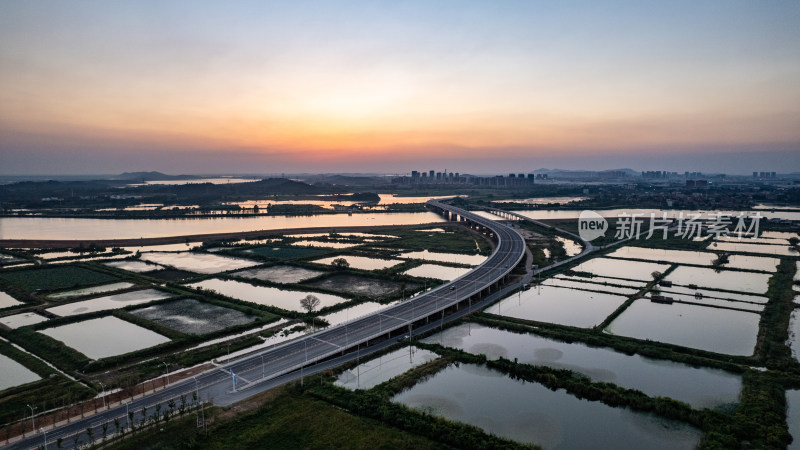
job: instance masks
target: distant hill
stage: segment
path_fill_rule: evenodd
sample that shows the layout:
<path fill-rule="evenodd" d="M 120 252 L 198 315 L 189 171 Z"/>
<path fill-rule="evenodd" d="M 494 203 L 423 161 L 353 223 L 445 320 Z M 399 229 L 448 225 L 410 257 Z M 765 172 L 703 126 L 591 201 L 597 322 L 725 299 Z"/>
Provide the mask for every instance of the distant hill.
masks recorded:
<path fill-rule="evenodd" d="M 122 180 L 147 181 L 174 180 L 196 179 L 200 177 L 192 175 L 169 175 L 156 171 L 143 172 L 125 172 L 113 178 L 115 179 Z"/>

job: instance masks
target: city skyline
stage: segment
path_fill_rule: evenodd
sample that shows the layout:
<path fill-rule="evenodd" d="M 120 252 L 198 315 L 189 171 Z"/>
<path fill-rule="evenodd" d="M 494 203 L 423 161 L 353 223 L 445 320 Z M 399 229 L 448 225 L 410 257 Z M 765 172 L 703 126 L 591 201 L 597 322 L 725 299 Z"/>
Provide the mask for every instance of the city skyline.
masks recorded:
<path fill-rule="evenodd" d="M 422 166 L 451 167 L 460 172 L 505 172 L 514 167 L 602 170 L 617 169 L 721 172 L 746 175 L 755 171 L 799 172 L 800 164 L 800 31 L 795 25 L 800 12 L 797 2 L 630 2 L 558 4 L 510 1 L 502 7 L 474 2 L 359 2 L 311 4 L 178 2 L 113 5 L 84 2 L 57 4 L 35 2 L 3 2 L 0 14 L 0 174 L 78 174 L 154 170 L 172 173 L 384 172 L 405 173 Z"/>

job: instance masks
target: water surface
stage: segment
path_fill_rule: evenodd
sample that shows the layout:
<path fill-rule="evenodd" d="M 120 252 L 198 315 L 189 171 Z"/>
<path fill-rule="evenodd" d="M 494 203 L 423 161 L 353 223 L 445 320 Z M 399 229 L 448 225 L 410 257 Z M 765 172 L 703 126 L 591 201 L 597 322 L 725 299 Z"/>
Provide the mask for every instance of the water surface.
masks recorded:
<path fill-rule="evenodd" d="M 263 216 L 241 217 L 214 217 L 171 219 L 103 219 L 24 217 L 8 217 L 0 218 L 0 239 L 61 239 L 76 240 L 109 239 L 133 239 L 154 237 L 220 233 L 228 233 L 261 230 L 272 230 L 293 228 L 404 225 L 413 225 L 426 223 L 445 222 L 444 218 L 433 212 L 420 212 L 418 213 L 384 213 L 328 214 L 312 216 Z"/>
<path fill-rule="evenodd" d="M 164 336 L 113 316 L 107 316 L 101 318 L 93 319 L 41 330 L 39 332 L 49 336 L 82 353 L 92 359 L 99 359 L 123 354 L 165 343 L 171 341 Z"/>
<path fill-rule="evenodd" d="M 230 275 L 255 279 L 277 283 L 282 283 L 286 284 L 293 283 L 298 283 L 318 276 L 326 272 L 307 269 L 293 266 L 282 265 L 280 266 L 273 266 L 264 268 L 248 269 L 236 272 Z"/>
<path fill-rule="evenodd" d="M 305 312 L 299 302 L 309 294 L 316 296 L 321 301 L 317 310 L 343 302 L 348 301 L 348 299 L 334 295 L 307 291 L 300 291 L 284 290 L 273 287 L 256 286 L 242 282 L 230 280 L 225 280 L 214 278 L 191 284 L 188 287 L 209 289 L 226 296 L 263 305 L 268 305 L 291 311 Z"/>
<path fill-rule="evenodd" d="M 156 300 L 170 298 L 172 294 L 154 289 L 141 290 L 106 296 L 78 302 L 69 303 L 53 307 L 47 309 L 47 311 L 58 316 L 70 316 L 74 315 L 120 308 L 145 303 Z"/>
<path fill-rule="evenodd" d="M 402 253 L 398 257 L 406 259 L 417 259 L 429 261 L 434 261 L 458 264 L 478 265 L 485 261 L 488 257 L 477 254 L 470 255 L 453 253 L 429 252 L 427 249 L 423 251 L 419 251 Z"/>
<path fill-rule="evenodd" d="M 53 299 L 62 299 L 82 296 L 99 293 L 108 292 L 125 289 L 132 287 L 135 284 L 128 282 L 116 282 L 118 283 L 113 283 L 67 291 L 49 295 L 48 298 Z"/>
<path fill-rule="evenodd" d="M 18 305 L 23 304 L 4 292 L 0 291 L 0 308 L 4 308 Z"/>
<path fill-rule="evenodd" d="M 353 390 L 358 389 L 369 389 L 394 377 L 414 368 L 437 358 L 438 355 L 427 350 L 417 348 L 412 346 L 408 346 L 380 356 L 360 364 L 356 367 L 342 372 L 334 384 Z"/>
<path fill-rule="evenodd" d="M 760 316 L 755 313 L 675 303 L 669 305 L 654 303 L 646 299 L 638 299 L 608 326 L 607 331 L 614 334 L 642 339 L 646 339 L 725 354 L 748 356 L 753 354 L 756 341 Z"/>
<path fill-rule="evenodd" d="M 257 317 L 249 315 L 237 310 L 199 301 L 194 299 L 184 299 L 160 304 L 131 311 L 133 314 L 180 332 L 195 334 L 204 334 L 247 323 L 254 321 Z"/>
<path fill-rule="evenodd" d="M 605 277 L 619 278 L 648 281 L 653 279 L 652 274 L 655 271 L 664 273 L 671 265 L 647 262 L 631 261 L 600 257 L 585 262 L 573 268 L 574 271 L 586 272 Z"/>
<path fill-rule="evenodd" d="M 627 355 L 608 348 L 590 347 L 580 343 L 566 343 L 530 334 L 522 334 L 477 324 L 467 323 L 450 328 L 427 338 L 425 342 L 434 343 L 476 354 L 483 354 L 493 360 L 501 357 L 523 363 L 571 370 L 584 375 L 597 382 L 610 382 L 626 388 L 637 389 L 652 397 L 668 397 L 688 403 L 695 408 L 711 408 L 737 402 L 742 386 L 741 376 L 717 369 L 699 368 L 671 361 L 650 359 L 639 355 Z"/>
<path fill-rule="evenodd" d="M 488 313 L 529 320 L 539 321 L 586 328 L 598 325 L 610 314 L 626 301 L 626 297 L 616 295 L 549 286 L 536 286 L 529 290 L 516 293 L 485 309 Z"/>
<path fill-rule="evenodd" d="M 787 421 L 789 428 L 789 433 L 792 435 L 793 439 L 792 443 L 788 445 L 788 450 L 800 450 L 800 390 L 787 390 L 786 394 L 787 410 Z"/>
<path fill-rule="evenodd" d="M 15 329 L 24 326 L 32 325 L 38 323 L 48 320 L 49 319 L 34 312 L 26 312 L 0 318 L 0 322 L 10 328 Z"/>
<path fill-rule="evenodd" d="M 340 255 L 338 256 L 330 257 L 317 260 L 311 262 L 318 264 L 330 265 L 334 259 L 344 258 L 348 263 L 350 268 L 353 268 L 363 270 L 379 270 L 396 266 L 404 262 L 402 260 L 392 259 L 383 259 L 359 256 L 347 255 Z"/>
<path fill-rule="evenodd" d="M 793 355 L 800 363 L 800 309 L 795 308 L 791 314 L 789 329 L 789 338 L 788 343 L 791 349 Z M 800 436 L 797 437 L 800 441 Z"/>
<path fill-rule="evenodd" d="M 423 264 L 406 271 L 403 274 L 411 276 L 427 278 L 433 278 L 447 281 L 451 281 L 466 274 L 473 269 L 465 268 L 451 267 L 434 264 Z"/>
<path fill-rule="evenodd" d="M 538 444 L 548 449 L 604 448 L 609 449 L 693 449 L 701 437 L 700 431 L 681 423 L 631 411 L 623 408 L 613 408 L 601 403 L 578 399 L 562 390 L 552 391 L 539 384 L 514 380 L 494 370 L 469 364 L 449 367 L 396 396 L 391 400 L 427 413 L 476 426 L 489 433 L 524 443 Z"/>
<path fill-rule="evenodd" d="M 177 269 L 198 273 L 211 274 L 255 266 L 261 263 L 245 259 L 228 257 L 211 254 L 191 252 L 173 253 L 164 253 L 154 252 L 142 254 L 141 259 L 167 266 L 171 266 Z"/>
<path fill-rule="evenodd" d="M 0 353 L 0 391 L 4 390 L 11 387 L 39 380 L 40 378 L 37 374 L 33 372 L 14 360 Z"/>
<path fill-rule="evenodd" d="M 765 294 L 768 288 L 768 282 L 771 276 L 770 274 L 727 270 L 723 270 L 717 271 L 711 268 L 706 268 L 683 266 L 679 266 L 664 279 L 674 282 L 673 283 L 684 286 L 694 285 L 707 288 L 728 290 L 754 294 Z"/>
<path fill-rule="evenodd" d="M 157 264 L 147 263 L 146 261 L 132 260 L 118 260 L 120 261 L 115 261 L 104 263 L 104 265 L 127 271 L 140 273 L 164 269 L 165 268 Z"/>

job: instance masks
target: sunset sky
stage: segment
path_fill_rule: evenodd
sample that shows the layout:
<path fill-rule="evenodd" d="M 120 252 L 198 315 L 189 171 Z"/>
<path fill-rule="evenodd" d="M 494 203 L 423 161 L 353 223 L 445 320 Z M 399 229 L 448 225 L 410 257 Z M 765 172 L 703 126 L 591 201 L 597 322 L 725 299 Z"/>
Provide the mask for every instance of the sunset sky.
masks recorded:
<path fill-rule="evenodd" d="M 428 168 L 477 173 L 531 170 L 541 167 L 584 169 L 620 168 L 749 172 L 753 170 L 800 171 L 800 2 L 795 0 L 743 1 L 387 1 L 251 2 L 155 1 L 0 1 L 0 174 L 111 173 L 146 169 L 182 173 L 246 172 L 251 173 L 366 171 L 399 173 Z"/>

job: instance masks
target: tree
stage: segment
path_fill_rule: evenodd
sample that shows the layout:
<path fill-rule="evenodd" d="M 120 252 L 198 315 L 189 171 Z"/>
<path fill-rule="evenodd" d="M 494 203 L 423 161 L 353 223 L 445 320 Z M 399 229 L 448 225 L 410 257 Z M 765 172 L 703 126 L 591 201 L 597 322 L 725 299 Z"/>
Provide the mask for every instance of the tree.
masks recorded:
<path fill-rule="evenodd" d="M 310 314 L 320 305 L 320 299 L 312 294 L 309 294 L 304 298 L 300 300 L 300 306 L 304 309 Z"/>
<path fill-rule="evenodd" d="M 93 430 L 91 426 L 86 428 L 86 433 L 89 439 L 91 445 L 92 444 L 94 443 Z"/>
<path fill-rule="evenodd" d="M 63 448 L 63 438 L 59 437 L 56 442 L 57 449 L 59 449 Z"/>
<path fill-rule="evenodd" d="M 332 267 L 333 267 L 337 270 L 345 270 L 349 268 L 350 266 L 346 259 L 342 258 L 335 258 L 331 263 Z"/>
<path fill-rule="evenodd" d="M 663 275 L 661 272 L 657 271 L 653 271 L 651 274 L 652 278 L 656 281 L 657 281 L 664 276 Z"/>
<path fill-rule="evenodd" d="M 120 422 L 119 418 L 116 418 L 114 419 L 115 431 L 118 435 L 120 431 Z"/>

